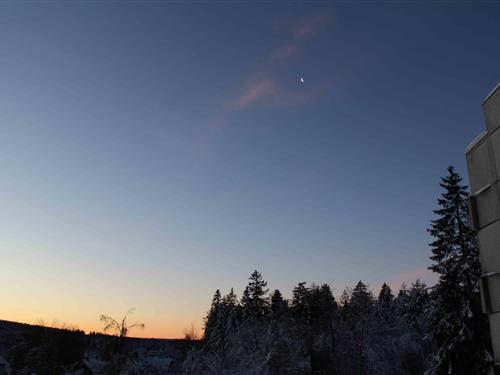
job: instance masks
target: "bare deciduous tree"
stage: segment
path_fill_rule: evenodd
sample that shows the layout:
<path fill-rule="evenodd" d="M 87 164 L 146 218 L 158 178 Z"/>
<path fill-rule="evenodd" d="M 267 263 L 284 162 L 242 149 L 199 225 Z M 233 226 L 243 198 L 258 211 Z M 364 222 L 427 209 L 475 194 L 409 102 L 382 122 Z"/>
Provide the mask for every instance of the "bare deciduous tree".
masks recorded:
<path fill-rule="evenodd" d="M 186 340 L 199 340 L 199 337 L 198 330 L 192 322 L 190 326 L 190 327 L 184 330 L 184 335 Z"/>
<path fill-rule="evenodd" d="M 121 322 L 119 322 L 110 316 L 108 315 L 101 315 L 100 320 L 104 325 L 103 331 L 106 332 L 113 331 L 118 337 L 123 338 L 128 336 L 129 331 L 133 328 L 137 328 L 144 329 L 145 327 L 144 323 L 135 323 L 128 326 L 126 320 L 128 315 L 132 314 L 136 310 L 132 307 L 124 316 Z"/>

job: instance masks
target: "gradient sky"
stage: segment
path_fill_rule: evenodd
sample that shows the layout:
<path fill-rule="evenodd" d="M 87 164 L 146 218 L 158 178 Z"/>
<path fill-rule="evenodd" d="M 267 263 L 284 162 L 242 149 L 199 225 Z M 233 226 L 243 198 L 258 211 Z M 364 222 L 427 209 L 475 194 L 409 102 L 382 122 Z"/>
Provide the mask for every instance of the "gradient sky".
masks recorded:
<path fill-rule="evenodd" d="M 147 324 L 137 336 L 178 337 L 191 322 L 199 326 L 216 288 L 242 290 L 252 269 L 261 269 L 271 288 L 280 288 L 287 296 L 298 281 L 330 283 L 337 295 L 361 278 L 376 291 L 385 280 L 397 288 L 402 281 L 434 280 L 427 271 L 430 240 L 426 232 L 439 191 L 438 181 L 451 163 L 466 177 L 464 148 L 484 127 L 480 102 L 500 79 L 499 6 L 490 4 L 419 5 L 320 3 L 315 4 L 229 2 L 65 3 L 59 2 L 1 2 L 0 14 L 0 318 L 33 323 L 38 319 L 76 324 L 86 330 L 99 330 L 98 314 L 122 315 L 131 307 L 137 308 L 134 318 Z"/>

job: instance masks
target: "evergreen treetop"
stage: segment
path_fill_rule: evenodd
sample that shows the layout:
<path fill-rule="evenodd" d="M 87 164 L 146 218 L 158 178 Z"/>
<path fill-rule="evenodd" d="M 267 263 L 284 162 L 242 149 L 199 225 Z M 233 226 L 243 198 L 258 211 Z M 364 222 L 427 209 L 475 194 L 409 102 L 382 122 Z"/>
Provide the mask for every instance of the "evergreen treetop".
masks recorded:
<path fill-rule="evenodd" d="M 267 283 L 256 269 L 249 278 L 249 282 L 244 291 L 241 301 L 244 317 L 246 319 L 259 319 L 265 316 L 269 311 L 269 299 L 267 295 L 268 294 Z"/>
<path fill-rule="evenodd" d="M 461 185 L 461 178 L 453 167 L 449 167 L 447 176 L 441 179 L 440 185 L 444 190 L 438 200 L 439 208 L 433 211 L 437 218 L 432 221 L 428 231 L 435 240 L 430 244 L 432 253 L 431 258 L 433 264 L 428 268 L 439 274 L 439 279 L 432 292 L 433 308 L 430 319 L 432 340 L 439 349 L 434 359 L 431 374 L 455 373 L 460 374 L 485 374 L 488 366 L 486 362 L 487 354 L 488 332 L 486 316 L 481 312 L 478 283 L 480 275 L 479 250 L 475 234 L 469 224 L 468 195 L 466 186 Z"/>

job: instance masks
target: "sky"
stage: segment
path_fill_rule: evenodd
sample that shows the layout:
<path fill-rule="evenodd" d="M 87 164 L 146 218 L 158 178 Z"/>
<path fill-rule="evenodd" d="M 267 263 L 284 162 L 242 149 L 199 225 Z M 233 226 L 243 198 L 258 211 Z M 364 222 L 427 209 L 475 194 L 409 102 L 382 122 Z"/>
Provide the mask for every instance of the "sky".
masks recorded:
<path fill-rule="evenodd" d="M 121 317 L 131 306 L 137 308 L 132 320 L 146 323 L 146 329 L 132 334 L 143 337 L 181 337 L 190 323 L 201 326 L 215 289 L 242 291 L 252 270 L 259 269 L 270 286 L 289 296 L 294 285 L 302 281 L 330 284 L 336 296 L 361 279 L 376 292 L 383 281 L 395 288 L 419 278 L 432 284 L 428 229 L 440 190 L 439 179 L 452 164 L 468 182 L 463 149 L 484 127 L 481 102 L 500 80 L 498 23 L 500 6 L 489 3 L 433 3 L 257 2 L 4 2 L 0 5 L 0 319 L 32 323 L 40 320 L 77 325 L 84 330 L 100 330 L 99 314 Z"/>

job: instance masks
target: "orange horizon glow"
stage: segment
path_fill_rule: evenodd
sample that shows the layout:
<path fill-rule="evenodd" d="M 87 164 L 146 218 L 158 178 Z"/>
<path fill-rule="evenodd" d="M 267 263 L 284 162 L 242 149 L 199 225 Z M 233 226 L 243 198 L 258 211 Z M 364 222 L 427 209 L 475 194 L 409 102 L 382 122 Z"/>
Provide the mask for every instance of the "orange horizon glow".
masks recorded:
<path fill-rule="evenodd" d="M 101 315 L 108 315 L 120 322 L 130 307 L 120 299 L 100 300 L 99 296 L 93 296 L 95 300 L 91 300 L 75 294 L 70 298 L 64 298 L 56 293 L 51 292 L 33 283 L 29 287 L 21 285 L 11 286 L 10 291 L 4 291 L 3 302 L 0 308 L 0 320 L 36 325 L 42 322 L 47 326 L 56 328 L 69 327 L 74 327 L 82 330 L 86 333 L 94 332 L 103 333 L 103 325 L 99 319 Z M 182 300 L 180 296 L 174 294 L 173 299 L 178 301 L 174 306 L 162 301 L 157 301 L 152 305 L 144 301 L 139 305 L 149 307 L 137 307 L 133 313 L 127 315 L 127 324 L 145 323 L 145 329 L 132 329 L 129 337 L 168 339 L 183 339 L 186 331 L 193 325 L 197 331 L 198 337 L 202 337 L 204 324 L 203 320 L 209 307 L 211 294 L 203 295 L 197 294 L 193 299 L 199 302 L 195 304 Z M 435 276 L 426 267 L 404 270 L 384 280 L 379 280 L 368 285 L 376 297 L 383 282 L 387 283 L 396 295 L 402 283 L 406 283 L 408 287 L 418 279 L 431 286 L 435 280 Z M 342 288 L 337 290 L 336 297 L 342 292 Z M 96 307 L 98 299 L 101 303 Z M 77 298 L 81 304 L 76 303 Z M 34 289 L 30 294 L 29 289 Z M 33 292 L 37 292 L 33 298 Z"/>
<path fill-rule="evenodd" d="M 79 324 L 76 322 L 63 321 L 58 319 L 47 320 L 39 318 L 31 319 L 23 317 L 9 316 L 1 315 L 0 319 L 9 322 L 33 325 L 41 325 L 53 328 L 70 328 L 82 330 L 88 335 L 92 332 L 105 334 L 103 327 L 97 316 L 95 324 L 90 324 L 86 322 Z M 184 331 L 190 328 L 190 326 L 176 327 L 163 327 L 156 324 L 152 325 L 145 324 L 145 328 L 143 329 L 135 328 L 130 331 L 128 337 L 133 338 L 175 339 L 185 339 Z M 193 323 L 197 331 L 198 337 L 203 336 L 203 324 L 195 324 Z M 132 316 L 128 323 L 140 322 L 144 322 L 140 320 L 134 320 Z M 106 334 L 113 335 L 113 332 L 107 332 Z M 112 317 L 118 320 L 121 320 L 121 318 Z"/>

